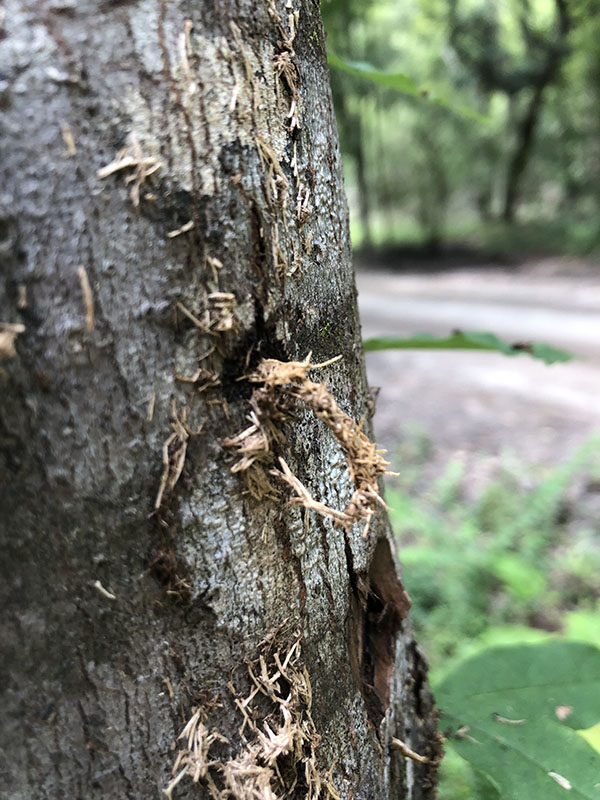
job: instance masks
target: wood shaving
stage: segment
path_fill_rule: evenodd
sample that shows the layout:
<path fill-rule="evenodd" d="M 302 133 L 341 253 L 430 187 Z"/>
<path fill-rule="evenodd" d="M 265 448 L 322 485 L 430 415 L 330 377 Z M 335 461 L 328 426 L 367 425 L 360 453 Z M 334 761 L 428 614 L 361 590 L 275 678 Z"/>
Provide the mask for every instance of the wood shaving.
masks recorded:
<path fill-rule="evenodd" d="M 317 767 L 316 752 L 321 740 L 312 718 L 312 693 L 309 675 L 302 661 L 300 639 L 298 635 L 286 651 L 278 648 L 269 636 L 260 647 L 256 657 L 234 670 L 228 688 L 241 719 L 238 743 L 234 745 L 215 728 L 208 725 L 209 709 L 197 706 L 178 737 L 183 743 L 172 770 L 173 778 L 164 792 L 171 800 L 173 790 L 186 777 L 197 783 L 202 782 L 214 800 L 280 800 L 292 796 L 299 781 L 303 783 L 303 796 L 308 800 L 341 800 L 330 778 L 332 769 L 324 776 Z M 217 757 L 218 742 L 227 745 L 228 758 Z"/>
<path fill-rule="evenodd" d="M 113 601 L 117 599 L 116 595 L 106 589 L 98 579 L 93 583 L 93 587 L 104 597 Z"/>
<path fill-rule="evenodd" d="M 413 750 L 405 743 L 396 737 L 392 737 L 391 741 L 392 745 L 402 753 L 406 757 L 419 763 L 425 764 L 430 763 L 430 759 L 417 753 Z"/>
<path fill-rule="evenodd" d="M 148 403 L 146 419 L 147 422 L 151 422 L 153 418 L 156 400 L 156 392 L 153 392 Z"/>
<path fill-rule="evenodd" d="M 288 187 L 288 183 L 278 158 L 274 151 L 262 136 L 258 135 L 256 141 L 258 152 L 263 169 L 266 173 L 266 186 L 267 200 L 271 206 L 280 206 L 283 210 L 286 206 L 286 194 Z"/>
<path fill-rule="evenodd" d="M 97 171 L 98 179 L 105 179 L 114 174 L 125 170 L 131 172 L 125 179 L 125 184 L 132 184 L 130 191 L 130 198 L 134 206 L 138 209 L 140 201 L 140 189 L 145 183 L 148 178 L 160 169 L 162 165 L 154 155 L 145 155 L 135 133 L 131 132 L 128 137 L 126 147 L 121 150 L 112 162 Z"/>
<path fill-rule="evenodd" d="M 185 740 L 185 747 L 179 751 L 173 769 L 174 777 L 163 793 L 171 800 L 173 790 L 187 774 L 195 784 L 206 777 L 210 768 L 220 763 L 209 760 L 209 751 L 214 742 L 219 741 L 227 743 L 226 739 L 215 730 L 209 731 L 204 723 L 205 717 L 203 709 L 194 708 L 192 715 L 179 735 L 178 740 Z"/>
<path fill-rule="evenodd" d="M 79 278 L 84 299 L 86 315 L 86 331 L 90 332 L 93 330 L 95 322 L 93 298 L 92 292 L 87 272 L 83 266 L 77 268 L 78 279 Z"/>
<path fill-rule="evenodd" d="M 290 501 L 292 505 L 298 504 L 303 506 L 308 510 L 312 510 L 324 516 L 330 516 L 343 527 L 353 524 L 351 519 L 345 512 L 332 509 L 326 505 L 313 499 L 310 493 L 297 477 L 293 473 L 283 458 L 279 457 L 279 461 L 281 470 L 272 470 L 270 473 L 285 481 L 296 494 Z"/>
<path fill-rule="evenodd" d="M 163 468 L 159 488 L 154 505 L 155 511 L 160 508 L 166 495 L 170 494 L 179 480 L 184 467 L 188 444 L 190 437 L 198 435 L 204 426 L 202 424 L 193 432 L 187 424 L 187 408 L 182 409 L 181 417 L 173 400 L 171 426 L 173 431 L 163 444 Z"/>
<path fill-rule="evenodd" d="M 209 325 L 210 331 L 225 332 L 234 329 L 236 325 L 236 320 L 234 310 L 237 304 L 235 295 L 231 293 L 218 292 L 214 292 L 208 295 L 208 308 L 210 321 Z"/>
<path fill-rule="evenodd" d="M 74 136 L 70 127 L 67 122 L 61 125 L 61 134 L 66 147 L 65 158 L 70 158 L 74 157 L 77 153 Z"/>
<path fill-rule="evenodd" d="M 177 229 L 170 231 L 166 233 L 167 238 L 174 238 L 179 236 L 193 229 L 194 225 L 194 220 L 190 220 Z"/>
<path fill-rule="evenodd" d="M 470 727 L 467 725 L 460 727 L 456 732 L 454 736 L 458 739 L 463 739 L 470 742 L 474 744 L 481 744 L 481 742 L 470 735 L 469 734 Z"/>
<path fill-rule="evenodd" d="M 237 322 L 235 311 L 237 303 L 235 295 L 231 293 L 213 292 L 207 296 L 205 306 L 199 313 L 194 313 L 180 302 L 175 305 L 197 328 L 206 333 L 222 333 L 236 329 Z"/>
<path fill-rule="evenodd" d="M 219 276 L 219 272 L 223 267 L 223 263 L 217 258 L 207 255 L 206 258 L 206 263 L 210 268 L 212 272 L 212 276 L 214 281 L 218 284 Z"/>
<path fill-rule="evenodd" d="M 0 323 L 0 359 L 9 358 L 16 356 L 15 341 L 17 336 L 25 331 L 25 326 L 21 324 Z"/>
<path fill-rule="evenodd" d="M 172 685 L 169 677 L 167 676 L 163 678 L 163 682 L 165 685 L 167 689 L 169 696 L 170 700 L 174 700 L 174 693 Z"/>
<path fill-rule="evenodd" d="M 27 288 L 26 284 L 19 284 L 18 289 L 17 310 L 23 310 L 28 307 Z"/>
<path fill-rule="evenodd" d="M 378 505 L 386 506 L 379 493 L 378 478 L 387 472 L 388 463 L 376 446 L 362 431 L 362 421 L 357 423 L 340 409 L 326 385 L 308 380 L 307 371 L 330 365 L 338 358 L 319 364 L 311 364 L 309 355 L 303 362 L 284 362 L 274 359 L 264 359 L 249 377 L 250 381 L 264 385 L 254 392 L 251 401 L 253 411 L 250 420 L 252 425 L 233 438 L 226 440 L 225 445 L 236 448 L 238 459 L 232 468 L 232 472 L 244 472 L 254 466 L 272 464 L 269 474 L 286 483 L 295 493 L 292 502 L 333 518 L 338 525 L 348 530 L 357 522 L 364 521 L 363 537 L 368 534 L 372 517 Z M 307 407 L 327 425 L 339 443 L 345 455 L 355 490 L 344 511 L 335 510 L 315 500 L 281 457 L 276 466 L 274 454 L 286 440 L 280 429 L 281 423 L 292 418 L 294 407 Z M 261 496 L 261 486 L 271 485 L 254 471 L 254 495 Z"/>
<path fill-rule="evenodd" d="M 176 376 L 176 380 L 187 383 L 194 384 L 196 388 L 196 391 L 200 393 L 212 388 L 218 387 L 221 383 L 219 375 L 215 372 L 199 367 L 194 374 L 188 377 L 184 376 Z"/>

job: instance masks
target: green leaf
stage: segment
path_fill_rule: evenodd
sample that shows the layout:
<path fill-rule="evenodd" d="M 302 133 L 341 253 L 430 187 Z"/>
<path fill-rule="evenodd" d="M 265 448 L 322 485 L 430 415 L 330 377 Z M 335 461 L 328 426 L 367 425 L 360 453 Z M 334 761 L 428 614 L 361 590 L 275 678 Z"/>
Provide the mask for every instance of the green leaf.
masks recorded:
<path fill-rule="evenodd" d="M 362 79 L 366 80 L 374 84 L 400 92 L 408 96 L 428 100 L 446 108 L 451 111 L 481 122 L 489 122 L 488 118 L 467 107 L 453 104 L 437 94 L 430 89 L 419 87 L 411 77 L 403 73 L 392 73 L 380 71 L 367 63 L 348 61 L 328 50 L 327 58 L 330 66 Z"/>
<path fill-rule="evenodd" d="M 587 642 L 600 647 L 600 602 L 597 601 L 596 608 L 592 610 L 588 609 L 579 609 L 571 611 L 565 613 L 563 618 L 564 632 L 568 638 Z"/>
<path fill-rule="evenodd" d="M 599 799 L 600 795 L 600 755 L 573 728 L 589 728 L 600 720 L 600 650 L 590 645 L 575 642 L 552 640 L 533 645 L 517 645 L 486 650 L 459 665 L 438 687 L 436 694 L 441 713 L 441 728 L 455 750 L 475 768 L 485 773 L 504 797 L 510 800 L 528 800 L 539 797 L 548 800 L 563 798 L 568 790 L 571 798 Z"/>
<path fill-rule="evenodd" d="M 496 557 L 490 567 L 491 571 L 503 584 L 511 597 L 519 601 L 528 601 L 540 596 L 547 586 L 547 581 L 543 572 L 525 561 L 517 555 L 512 553 L 505 553 Z"/>
<path fill-rule="evenodd" d="M 350 74 L 367 80 L 378 85 L 396 90 L 413 97 L 427 97 L 427 93 L 421 91 L 411 77 L 403 73 L 387 73 L 377 70 L 369 64 L 361 62 L 350 62 L 333 53 L 329 50 L 327 56 L 330 66 L 341 70 Z"/>
<path fill-rule="evenodd" d="M 600 723 L 591 728 L 580 732 L 580 734 L 596 751 L 600 752 Z"/>
<path fill-rule="evenodd" d="M 572 360 L 574 356 L 565 351 L 552 347 L 543 343 L 537 343 L 535 342 L 531 344 L 531 352 L 534 357 L 542 360 L 549 364 Z"/>
<path fill-rule="evenodd" d="M 370 338 L 364 341 L 363 345 L 365 352 L 393 349 L 434 349 L 498 351 L 507 356 L 514 356 L 525 354 L 549 364 L 571 361 L 575 356 L 569 352 L 541 343 L 525 343 L 521 342 L 512 344 L 500 339 L 491 332 L 465 331 L 458 330 L 445 337 L 439 337 L 426 333 L 421 333 L 410 337 L 402 338 L 387 336 Z"/>

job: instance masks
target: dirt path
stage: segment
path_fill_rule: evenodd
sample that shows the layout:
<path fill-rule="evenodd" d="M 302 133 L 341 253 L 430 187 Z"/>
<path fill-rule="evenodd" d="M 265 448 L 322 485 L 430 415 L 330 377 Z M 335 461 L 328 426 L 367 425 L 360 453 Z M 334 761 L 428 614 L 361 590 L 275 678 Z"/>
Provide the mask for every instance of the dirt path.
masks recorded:
<path fill-rule="evenodd" d="M 406 335 L 422 331 L 443 334 L 457 328 L 491 331 L 507 339 L 544 341 L 580 354 L 586 359 L 550 367 L 524 356 L 510 359 L 494 353 L 417 351 L 392 351 L 368 354 L 367 364 L 371 386 L 381 386 L 375 422 L 378 441 L 392 451 L 416 429 L 435 442 L 434 472 L 453 457 L 462 459 L 476 481 L 510 452 L 523 464 L 559 463 L 600 429 L 600 268 L 596 271 L 581 265 L 549 260 L 514 271 L 475 269 L 436 275 L 407 275 L 371 270 L 358 274 L 359 301 L 364 335 Z"/>

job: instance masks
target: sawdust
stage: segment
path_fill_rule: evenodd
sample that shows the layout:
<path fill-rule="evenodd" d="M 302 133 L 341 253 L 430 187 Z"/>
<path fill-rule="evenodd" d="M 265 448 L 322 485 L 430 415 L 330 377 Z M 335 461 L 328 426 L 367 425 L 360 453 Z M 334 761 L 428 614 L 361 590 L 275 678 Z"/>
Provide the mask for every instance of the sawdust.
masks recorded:
<path fill-rule="evenodd" d="M 320 739 L 311 715 L 312 693 L 309 675 L 302 661 L 300 636 L 296 635 L 292 644 L 284 649 L 275 645 L 273 640 L 264 642 L 253 660 L 247 660 L 234 671 L 228 684 L 228 691 L 240 717 L 241 724 L 235 741 L 230 741 L 213 726 L 209 726 L 210 707 L 196 707 L 178 738 L 184 741 L 172 770 L 173 778 L 165 790 L 166 796 L 171 800 L 174 788 L 186 777 L 197 783 L 202 782 L 214 800 L 281 800 L 294 792 L 308 800 L 326 799 L 341 800 L 331 780 L 331 768 L 326 775 L 318 767 L 316 754 Z"/>
<path fill-rule="evenodd" d="M 362 430 L 362 421 L 357 423 L 341 410 L 325 384 L 311 381 L 307 375 L 309 370 L 327 366 L 337 359 L 319 364 L 311 364 L 310 355 L 302 362 L 284 362 L 274 359 L 264 359 L 248 378 L 252 383 L 262 383 L 261 387 L 254 390 L 250 402 L 252 409 L 248 417 L 251 425 L 236 436 L 226 440 L 225 445 L 235 449 L 237 457 L 231 471 L 245 473 L 249 492 L 256 498 L 277 496 L 277 492 L 268 476 L 274 477 L 289 486 L 295 492 L 292 502 L 333 518 L 338 525 L 348 530 L 357 522 L 365 521 L 363 536 L 367 535 L 377 504 L 386 507 L 379 493 L 378 478 L 389 471 L 383 454 Z M 307 489 L 293 473 L 281 455 L 275 459 L 288 442 L 281 425 L 294 418 L 294 411 L 303 407 L 309 409 L 327 425 L 339 443 L 346 457 L 350 474 L 355 490 L 343 512 L 333 509 L 313 499 Z"/>

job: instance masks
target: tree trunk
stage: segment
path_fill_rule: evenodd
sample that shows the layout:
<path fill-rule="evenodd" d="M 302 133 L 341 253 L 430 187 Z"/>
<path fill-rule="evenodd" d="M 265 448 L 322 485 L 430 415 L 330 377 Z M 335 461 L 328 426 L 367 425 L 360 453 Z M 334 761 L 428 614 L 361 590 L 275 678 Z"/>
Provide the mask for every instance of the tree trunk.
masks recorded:
<path fill-rule="evenodd" d="M 7 0 L 0 43 L 2 156 L 0 262 L 6 288 L 0 296 L 0 321 L 26 326 L 16 343 L 17 357 L 2 360 L 0 408 L 0 483 L 2 558 L 2 780 L 5 798 L 158 798 L 168 786 L 173 797 L 294 798 L 423 798 L 432 796 L 439 746 L 424 667 L 406 619 L 407 600 L 396 572 L 384 512 L 374 514 L 368 535 L 339 514 L 355 491 L 346 461 L 323 406 L 338 399 L 337 419 L 361 419 L 368 407 L 339 155 L 318 6 L 313 0 L 90 2 L 86 0 Z M 312 351 L 312 362 L 343 358 L 310 374 L 326 400 L 302 405 L 303 378 L 272 386 L 247 379 L 269 359 L 300 361 Z M 280 456 L 315 499 L 338 512 L 338 521 L 302 506 L 282 476 Z M 259 405 L 261 391 L 272 391 L 271 406 Z M 415 761 L 394 737 L 427 760 Z M 175 740 L 188 720 L 186 739 Z M 353 443 L 366 438 L 352 428 Z"/>
<path fill-rule="evenodd" d="M 362 232 L 362 244 L 363 248 L 370 249 L 372 245 L 370 204 L 369 187 L 367 177 L 367 170 L 365 154 L 363 125 L 361 108 L 359 107 L 354 119 L 355 127 L 355 139 L 354 137 L 355 149 L 356 172 L 359 206 L 359 215 Z"/>
<path fill-rule="evenodd" d="M 535 87 L 525 113 L 517 126 L 517 142 L 508 167 L 504 205 L 502 215 L 503 220 L 508 223 L 514 222 L 516 209 L 519 197 L 521 182 L 533 148 L 534 136 L 543 106 L 542 102 L 544 93 L 548 82 L 544 82 Z"/>
<path fill-rule="evenodd" d="M 450 192 L 445 166 L 441 149 L 426 126 L 422 126 L 418 132 L 421 149 L 423 154 L 422 163 L 423 178 L 421 180 L 422 193 L 421 208 L 421 219 L 426 237 L 425 244 L 428 251 L 433 254 L 439 253 L 442 244 L 444 232 L 444 224 Z M 435 124 L 436 112 L 428 115 L 429 121 Z"/>
<path fill-rule="evenodd" d="M 503 211 L 503 220 L 508 223 L 514 222 L 519 199 L 521 183 L 533 149 L 536 130 L 542 114 L 544 95 L 547 89 L 559 73 L 562 64 L 568 54 L 567 38 L 571 25 L 571 17 L 567 0 L 555 0 L 557 27 L 557 39 L 549 43 L 544 67 L 533 86 L 533 91 L 523 116 L 517 126 L 517 136 L 516 145 L 508 166 L 506 188 Z"/>

